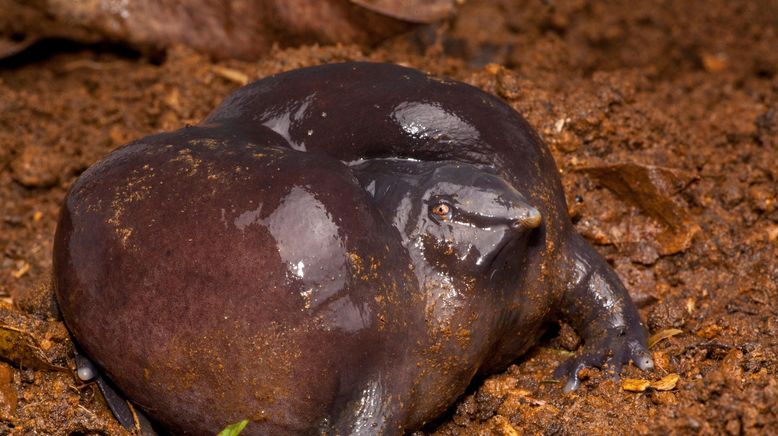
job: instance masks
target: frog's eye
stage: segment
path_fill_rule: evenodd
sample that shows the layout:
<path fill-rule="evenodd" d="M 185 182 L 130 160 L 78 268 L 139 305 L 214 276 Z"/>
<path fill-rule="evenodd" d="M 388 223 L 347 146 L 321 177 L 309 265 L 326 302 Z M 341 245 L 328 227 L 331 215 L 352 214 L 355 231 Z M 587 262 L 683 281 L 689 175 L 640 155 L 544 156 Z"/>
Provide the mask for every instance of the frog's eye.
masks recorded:
<path fill-rule="evenodd" d="M 431 213 L 438 218 L 445 222 L 449 220 L 450 218 L 451 209 L 450 206 L 444 203 L 439 203 L 434 205 L 431 209 Z"/>

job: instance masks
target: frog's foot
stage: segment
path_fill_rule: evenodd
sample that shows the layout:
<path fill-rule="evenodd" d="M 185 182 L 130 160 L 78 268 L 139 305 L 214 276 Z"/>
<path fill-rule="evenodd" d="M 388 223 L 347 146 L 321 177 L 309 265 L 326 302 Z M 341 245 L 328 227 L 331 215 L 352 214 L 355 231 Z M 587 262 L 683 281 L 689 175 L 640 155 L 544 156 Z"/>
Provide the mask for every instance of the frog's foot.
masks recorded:
<path fill-rule="evenodd" d="M 568 285 L 560 306 L 562 318 L 571 324 L 583 339 L 584 347 L 579 355 L 564 363 L 556 370 L 556 376 L 566 378 L 565 391 L 571 391 L 580 385 L 579 371 L 588 367 L 606 368 L 617 379 L 623 365 L 631 360 L 641 369 L 649 369 L 654 366 L 647 345 L 647 333 L 640 321 L 640 316 L 626 289 L 616 273 L 600 255 L 578 235 L 573 235 L 566 248 L 565 269 L 569 271 Z"/>
<path fill-rule="evenodd" d="M 102 377 L 92 362 L 76 350 L 75 357 L 77 372 L 77 377 L 84 382 L 95 382 L 103 395 L 106 402 L 113 415 L 125 429 L 139 435 L 146 436 L 155 436 L 157 435 L 148 419 L 136 408 L 119 394 L 106 379 Z"/>
<path fill-rule="evenodd" d="M 564 362 L 555 370 L 555 378 L 565 380 L 564 392 L 569 392 L 576 389 L 580 384 L 579 372 L 583 369 L 589 367 L 606 368 L 613 378 L 617 381 L 623 365 L 631 361 L 640 369 L 645 370 L 653 368 L 653 361 L 646 345 L 645 335 L 642 327 L 638 329 L 628 329 L 622 328 L 606 329 L 599 336 L 588 338 L 582 351 L 579 355 Z"/>

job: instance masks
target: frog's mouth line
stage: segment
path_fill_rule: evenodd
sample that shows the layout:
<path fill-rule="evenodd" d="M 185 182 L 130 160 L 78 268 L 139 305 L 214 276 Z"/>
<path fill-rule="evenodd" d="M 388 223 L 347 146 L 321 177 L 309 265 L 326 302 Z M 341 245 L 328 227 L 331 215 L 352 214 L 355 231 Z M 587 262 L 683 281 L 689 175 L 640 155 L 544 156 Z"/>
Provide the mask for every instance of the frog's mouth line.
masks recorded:
<path fill-rule="evenodd" d="M 488 266 L 488 270 L 492 271 L 491 278 L 497 270 L 496 265 L 497 267 L 500 261 L 506 260 L 508 253 L 514 249 L 520 243 L 519 238 L 511 237 L 506 237 L 505 241 L 501 242 L 500 246 L 487 262 Z"/>
<path fill-rule="evenodd" d="M 504 243 L 493 256 L 488 265 L 487 269 L 489 282 L 494 281 L 496 277 L 498 277 L 503 270 L 506 263 L 508 263 L 508 255 L 513 249 L 517 242 L 515 239 L 512 238 Z"/>

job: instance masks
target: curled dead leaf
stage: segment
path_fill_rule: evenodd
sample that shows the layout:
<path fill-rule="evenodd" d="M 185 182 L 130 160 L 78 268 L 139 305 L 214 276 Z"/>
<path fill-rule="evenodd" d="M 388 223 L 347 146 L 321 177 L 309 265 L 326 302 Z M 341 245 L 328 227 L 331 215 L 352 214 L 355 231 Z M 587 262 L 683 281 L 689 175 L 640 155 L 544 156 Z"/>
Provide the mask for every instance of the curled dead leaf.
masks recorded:
<path fill-rule="evenodd" d="M 436 21 L 455 12 L 456 0 L 192 0 L 184 2 L 169 0 L 76 1 L 68 0 L 38 0 L 34 1 L 10 1 L 9 11 L 3 10 L 3 14 L 23 16 L 15 27 L 22 29 L 29 38 L 19 42 L 0 40 L 0 56 L 7 56 L 24 48 L 37 38 L 65 38 L 81 42 L 92 43 L 104 40 L 119 41 L 139 49 L 152 51 L 181 44 L 221 59 L 236 58 L 247 60 L 258 60 L 271 51 L 274 45 L 284 46 L 308 44 L 374 44 L 428 22 Z"/>
<path fill-rule="evenodd" d="M 229 68 L 221 66 L 216 65 L 211 68 L 215 74 L 223 78 L 236 83 L 242 86 L 247 84 L 249 81 L 249 77 L 242 72 Z"/>
<path fill-rule="evenodd" d="M 643 392 L 650 388 L 659 391 L 666 391 L 674 389 L 680 378 L 678 374 L 673 373 L 666 376 L 659 380 L 651 382 L 652 381 L 641 379 L 624 379 L 622 382 L 622 389 L 631 392 Z"/>
<path fill-rule="evenodd" d="M 665 329 L 658 332 L 649 337 L 648 342 L 648 347 L 651 348 L 659 342 L 663 340 L 679 334 L 683 333 L 683 331 L 675 328 L 671 328 L 669 329 Z"/>
<path fill-rule="evenodd" d="M 41 370 L 65 370 L 67 369 L 52 364 L 48 359 L 40 345 L 41 341 L 37 340 L 32 334 L 22 329 L 0 323 L 0 358 L 17 364 L 23 367 Z"/>
<path fill-rule="evenodd" d="M 661 391 L 666 391 L 671 390 L 675 388 L 680 378 L 678 374 L 673 373 L 668 375 L 657 381 L 650 383 L 650 388 Z"/>
<path fill-rule="evenodd" d="M 381 14 L 401 20 L 416 23 L 430 23 L 450 16 L 454 14 L 457 1 L 453 0 L 351 0 L 351 2 L 365 8 Z"/>
<path fill-rule="evenodd" d="M 648 380 L 638 379 L 624 379 L 622 382 L 622 389 L 627 391 L 636 392 L 643 392 L 650 386 L 650 382 Z"/>
<path fill-rule="evenodd" d="M 61 322 L 47 323 L 25 316 L 8 306 L 0 306 L 0 360 L 4 360 L 22 367 L 40 370 L 68 370 L 53 363 L 64 361 L 63 348 L 54 344 L 67 340 L 67 332 Z"/>
<path fill-rule="evenodd" d="M 622 199 L 635 205 L 665 228 L 663 233 L 656 235 L 659 254 L 664 255 L 674 254 L 688 249 L 695 234 L 700 231 L 700 227 L 692 220 L 684 206 L 674 200 L 673 196 L 679 193 L 697 178 L 696 174 L 678 169 L 628 162 L 609 164 L 596 164 L 579 167 L 576 171 L 584 172 L 596 178 L 600 184 L 613 192 Z"/>

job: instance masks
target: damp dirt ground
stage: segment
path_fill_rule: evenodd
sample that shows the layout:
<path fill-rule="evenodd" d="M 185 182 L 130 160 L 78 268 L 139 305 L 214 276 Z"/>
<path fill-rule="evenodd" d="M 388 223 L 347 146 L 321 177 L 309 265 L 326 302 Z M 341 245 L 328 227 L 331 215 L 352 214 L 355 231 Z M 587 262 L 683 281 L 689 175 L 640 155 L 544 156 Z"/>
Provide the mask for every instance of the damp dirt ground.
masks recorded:
<path fill-rule="evenodd" d="M 228 94 L 243 83 L 297 67 L 349 60 L 393 61 L 465 82 L 500 96 L 522 113 L 546 140 L 556 159 L 575 226 L 611 263 L 628 286 L 653 337 L 654 371 L 644 372 L 629 366 L 617 382 L 598 369 L 586 371 L 582 387 L 565 395 L 552 376 L 554 368 L 573 353 L 581 340 L 564 324 L 546 336 L 536 348 L 500 374 L 477 380 L 443 418 L 423 429 L 424 434 L 451 435 L 588 434 L 778 434 L 778 2 L 672 1 L 631 2 L 533 1 L 467 1 L 451 22 L 399 36 L 375 46 L 310 46 L 276 49 L 254 62 L 216 61 L 179 46 L 154 55 L 106 44 L 85 46 L 61 40 L 41 41 L 16 56 L 0 61 L 0 349 L 0 434 L 123 434 L 93 385 L 78 382 L 73 373 L 72 345 L 54 307 L 50 288 L 52 240 L 60 203 L 72 181 L 94 161 L 132 139 L 198 122 Z"/>

